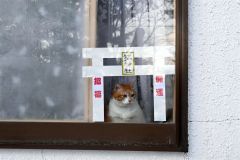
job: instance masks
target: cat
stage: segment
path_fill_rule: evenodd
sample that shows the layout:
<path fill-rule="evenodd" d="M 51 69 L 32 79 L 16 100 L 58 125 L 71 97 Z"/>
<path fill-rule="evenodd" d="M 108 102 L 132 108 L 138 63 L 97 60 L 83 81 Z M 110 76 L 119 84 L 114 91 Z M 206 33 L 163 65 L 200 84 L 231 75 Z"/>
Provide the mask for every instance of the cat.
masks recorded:
<path fill-rule="evenodd" d="M 134 90 L 133 86 L 129 84 L 117 84 L 114 88 L 112 94 L 112 96 L 109 103 L 106 120 L 107 122 L 118 123 L 144 123 L 146 122 L 143 111 L 142 110 L 138 103 L 137 99 L 136 98 L 136 93 Z"/>

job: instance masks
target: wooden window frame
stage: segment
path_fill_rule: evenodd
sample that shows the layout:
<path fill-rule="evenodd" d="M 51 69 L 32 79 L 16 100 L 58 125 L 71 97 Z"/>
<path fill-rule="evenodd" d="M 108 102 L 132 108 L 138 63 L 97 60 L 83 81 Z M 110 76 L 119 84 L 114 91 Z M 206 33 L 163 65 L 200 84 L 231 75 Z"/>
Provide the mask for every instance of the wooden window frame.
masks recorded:
<path fill-rule="evenodd" d="M 169 123 L 157 124 L 123 124 L 101 123 L 88 123 L 66 122 L 39 122 L 5 121 L 0 121 L 0 148 L 27 148 L 50 149 L 68 149 L 119 150 L 163 151 L 177 151 L 188 152 L 188 0 L 176 0 L 176 112 L 176 118 L 175 123 L 167 124 Z"/>

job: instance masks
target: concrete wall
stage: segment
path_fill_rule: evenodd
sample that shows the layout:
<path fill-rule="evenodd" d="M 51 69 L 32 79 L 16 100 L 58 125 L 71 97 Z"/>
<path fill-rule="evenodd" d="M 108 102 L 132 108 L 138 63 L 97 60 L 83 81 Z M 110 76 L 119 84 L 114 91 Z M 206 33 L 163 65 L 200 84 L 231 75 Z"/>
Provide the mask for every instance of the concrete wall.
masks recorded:
<path fill-rule="evenodd" d="M 240 159 L 240 105 L 240 0 L 189 0 L 189 92 L 189 153 L 146 152 L 121 152 L 99 151 L 81 151 L 59 150 L 14 150 L 4 149 L 0 150 L 0 160 L 80 160 L 80 159 L 95 160 L 162 160 L 236 160 Z"/>

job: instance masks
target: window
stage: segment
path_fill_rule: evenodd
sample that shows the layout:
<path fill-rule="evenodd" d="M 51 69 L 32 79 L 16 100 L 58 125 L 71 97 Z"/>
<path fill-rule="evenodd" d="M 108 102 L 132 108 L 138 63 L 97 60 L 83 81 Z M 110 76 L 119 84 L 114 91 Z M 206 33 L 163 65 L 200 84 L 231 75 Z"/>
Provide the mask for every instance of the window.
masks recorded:
<path fill-rule="evenodd" d="M 42 148 L 67 148 L 92 149 L 141 150 L 187 151 L 187 0 L 181 0 L 121 0 L 117 1 L 113 0 L 40 0 L 8 1 L 2 0 L 0 7 L 0 97 L 0 147 Z"/>

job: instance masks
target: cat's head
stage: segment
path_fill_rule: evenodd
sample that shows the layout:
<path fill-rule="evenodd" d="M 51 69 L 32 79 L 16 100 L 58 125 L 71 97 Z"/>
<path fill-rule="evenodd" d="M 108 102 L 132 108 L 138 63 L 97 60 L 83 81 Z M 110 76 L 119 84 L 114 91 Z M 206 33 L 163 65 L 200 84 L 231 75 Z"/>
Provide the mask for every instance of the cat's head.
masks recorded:
<path fill-rule="evenodd" d="M 135 101 L 136 99 L 136 95 L 133 85 L 129 84 L 116 84 L 113 90 L 112 97 L 114 99 L 121 105 L 124 106 L 129 104 Z"/>

